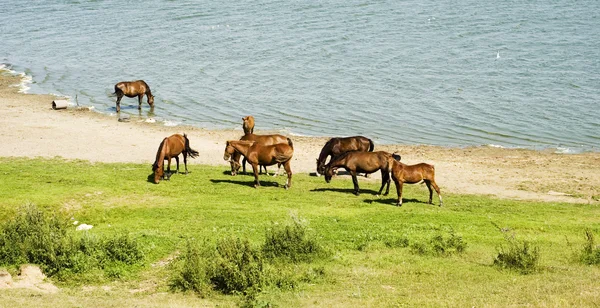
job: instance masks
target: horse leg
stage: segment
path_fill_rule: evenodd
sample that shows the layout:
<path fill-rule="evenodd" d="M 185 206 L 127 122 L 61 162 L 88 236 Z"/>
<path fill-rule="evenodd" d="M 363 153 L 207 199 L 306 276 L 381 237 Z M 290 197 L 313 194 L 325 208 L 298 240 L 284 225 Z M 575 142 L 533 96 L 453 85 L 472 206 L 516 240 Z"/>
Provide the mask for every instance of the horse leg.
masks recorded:
<path fill-rule="evenodd" d="M 351 171 L 352 178 L 354 186 L 354 190 L 353 192 L 357 197 L 360 193 L 359 192 L 359 187 L 357 178 L 357 174 L 356 171 Z"/>
<path fill-rule="evenodd" d="M 171 173 L 170 171 L 171 157 L 168 158 L 167 172 L 167 176 L 168 176 L 167 180 L 170 180 Z"/>
<path fill-rule="evenodd" d="M 255 179 L 254 187 L 256 188 L 260 186 L 259 177 L 259 167 L 258 163 L 251 163 L 251 167 L 252 166 Z"/>
<path fill-rule="evenodd" d="M 179 171 L 179 157 L 177 156 L 174 157 L 176 161 L 176 166 L 177 168 L 175 173 L 177 173 L 178 175 Z M 186 169 L 187 171 L 187 168 Z"/>
<path fill-rule="evenodd" d="M 273 175 L 273 177 L 275 177 L 279 175 L 281 167 L 282 164 L 280 163 L 278 163 L 277 170 Z"/>
<path fill-rule="evenodd" d="M 246 174 L 246 162 L 247 160 L 245 156 L 244 156 L 242 160 L 242 169 L 244 174 Z"/>
<path fill-rule="evenodd" d="M 119 94 L 121 93 L 117 94 L 116 109 L 117 114 L 119 111 L 120 113 L 120 102 L 123 96 L 123 94 Z"/>
<path fill-rule="evenodd" d="M 389 174 L 388 172 L 384 172 L 384 170 L 381 170 L 382 176 L 382 183 L 377 195 L 381 195 L 381 193 L 386 184 L 388 184 L 387 189 L 385 193 L 385 195 L 388 195 L 389 193 L 389 182 L 390 184 Z"/>
<path fill-rule="evenodd" d="M 141 94 L 139 95 L 138 96 L 138 110 L 141 110 L 142 99 L 144 95 L 145 94 Z"/>
<path fill-rule="evenodd" d="M 440 203 L 439 205 L 441 208 L 442 204 L 442 196 L 441 196 L 439 187 L 437 185 L 434 180 L 431 180 L 431 184 L 433 188 L 436 192 L 438 195 Z M 430 191 L 430 203 L 432 203 L 431 191 L 431 188 Z"/>
<path fill-rule="evenodd" d="M 183 155 L 184 160 L 185 172 L 186 176 L 188 174 L 187 161 L 187 152 L 184 152 Z"/>
<path fill-rule="evenodd" d="M 266 175 L 270 175 L 269 174 L 267 170 L 267 166 L 266 165 L 262 165 L 263 170 L 264 168 L 264 172 Z"/>
<path fill-rule="evenodd" d="M 401 205 L 402 207 L 402 196 L 403 182 L 399 181 L 398 179 L 394 179 L 395 184 L 397 192 L 398 198 L 397 203 L 396 205 L 400 207 Z"/>
<path fill-rule="evenodd" d="M 287 189 L 290 188 L 292 184 L 292 173 L 291 169 L 290 160 L 289 160 L 284 163 L 284 168 L 288 176 L 286 185 L 284 186 L 286 190 Z M 279 165 L 281 165 L 280 163 Z M 278 170 L 279 172 L 279 169 Z"/>

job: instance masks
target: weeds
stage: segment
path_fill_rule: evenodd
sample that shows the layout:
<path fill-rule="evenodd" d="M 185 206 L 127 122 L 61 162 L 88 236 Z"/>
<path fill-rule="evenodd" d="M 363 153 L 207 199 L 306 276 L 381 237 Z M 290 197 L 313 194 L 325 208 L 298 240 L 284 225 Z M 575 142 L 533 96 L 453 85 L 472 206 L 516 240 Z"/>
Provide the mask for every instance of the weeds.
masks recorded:
<path fill-rule="evenodd" d="M 310 261 L 317 256 L 324 252 L 323 248 L 318 244 L 314 237 L 310 236 L 306 226 L 295 219 L 291 225 L 280 226 L 273 224 L 272 228 L 266 231 L 265 240 L 262 250 L 265 257 L 270 258 L 284 258 L 293 262 Z"/>
<path fill-rule="evenodd" d="M 466 243 L 460 235 L 456 235 L 452 229 L 450 229 L 447 236 L 441 233 L 436 234 L 432 238 L 425 242 L 415 241 L 409 245 L 407 239 L 401 239 L 398 245 L 408 245 L 413 253 L 423 255 L 448 256 L 454 254 L 460 254 L 466 249 L 467 245 Z"/>
<path fill-rule="evenodd" d="M 499 251 L 494 261 L 494 265 L 499 267 L 518 271 L 523 274 L 529 274 L 537 271 L 539 267 L 539 261 L 540 255 L 538 246 L 533 246 L 529 241 L 519 241 L 514 238 L 514 236 L 506 236 L 505 238 L 508 243 L 507 247 L 502 246 L 497 250 Z"/>
<path fill-rule="evenodd" d="M 4 223 L 0 230 L 0 264 L 17 266 L 26 263 L 39 264 L 46 275 L 61 278 L 73 274 L 83 273 L 96 268 L 104 269 L 108 277 L 121 277 L 124 271 L 123 265 L 131 265 L 142 261 L 144 256 L 137 242 L 126 235 L 119 236 L 112 238 L 97 238 L 86 234 L 79 238 L 74 236 L 69 230 L 70 225 L 66 219 L 57 215 L 49 216 L 32 204 L 28 204 L 19 209 L 18 214 L 15 218 Z"/>
<path fill-rule="evenodd" d="M 595 238 L 593 233 L 590 229 L 585 230 L 586 242 L 581 253 L 580 258 L 581 262 L 585 264 L 592 265 L 596 265 L 600 264 L 600 246 L 597 246 L 595 242 Z"/>

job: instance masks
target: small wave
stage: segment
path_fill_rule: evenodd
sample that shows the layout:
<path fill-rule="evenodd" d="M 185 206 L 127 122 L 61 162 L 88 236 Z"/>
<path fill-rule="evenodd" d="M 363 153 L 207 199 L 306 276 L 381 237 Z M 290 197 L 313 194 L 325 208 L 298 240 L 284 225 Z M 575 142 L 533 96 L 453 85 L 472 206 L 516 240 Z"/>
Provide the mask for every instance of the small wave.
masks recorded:
<path fill-rule="evenodd" d="M 177 126 L 179 125 L 178 123 L 173 121 L 165 120 L 163 123 L 164 126 L 171 127 Z"/>
<path fill-rule="evenodd" d="M 495 148 L 502 148 L 502 149 L 506 147 L 503 146 L 494 144 L 488 144 L 485 146 Z"/>
<path fill-rule="evenodd" d="M 564 147 L 557 147 L 554 153 L 559 154 L 574 154 L 578 152 L 570 148 Z"/>
<path fill-rule="evenodd" d="M 30 86 L 28 85 L 32 84 L 33 81 L 31 76 L 24 73 L 20 73 L 18 74 L 21 78 L 21 82 L 17 85 L 19 88 L 19 93 L 27 93 L 30 88 Z"/>

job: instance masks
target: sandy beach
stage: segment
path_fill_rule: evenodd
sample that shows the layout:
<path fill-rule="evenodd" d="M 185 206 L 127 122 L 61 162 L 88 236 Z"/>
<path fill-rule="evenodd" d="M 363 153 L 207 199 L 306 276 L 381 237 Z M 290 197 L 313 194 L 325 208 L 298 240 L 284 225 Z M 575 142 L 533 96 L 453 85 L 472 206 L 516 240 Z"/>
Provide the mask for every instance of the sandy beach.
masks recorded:
<path fill-rule="evenodd" d="M 80 159 L 95 162 L 123 162 L 148 163 L 148 169 L 154 160 L 159 143 L 165 137 L 175 133 L 186 133 L 190 140 L 191 147 L 200 153 L 199 157 L 189 161 L 191 170 L 201 168 L 201 165 L 216 165 L 228 170 L 229 164 L 222 159 L 225 141 L 238 139 L 243 135 L 241 117 L 239 129 L 229 130 L 209 130 L 181 126 L 169 127 L 156 123 L 147 123 L 144 118 L 132 116 L 129 122 L 119 122 L 117 117 L 71 106 L 64 110 L 52 110 L 51 103 L 56 97 L 49 95 L 35 95 L 18 93 L 20 78 L 0 71 L 0 121 L 4 129 L 0 131 L 0 157 L 62 157 L 66 159 Z M 402 155 L 402 161 L 408 164 L 423 162 L 434 164 L 436 168 L 436 179 L 443 193 L 483 194 L 512 199 L 599 204 L 600 186 L 600 153 L 562 154 L 551 151 L 539 151 L 490 147 L 449 148 L 417 145 L 386 145 L 376 144 L 375 150 L 396 151 Z M 327 138 L 290 136 L 294 142 L 294 156 L 291 169 L 296 173 L 315 173 L 315 160 Z M 261 123 L 256 123 L 255 133 L 262 134 L 273 132 L 261 130 Z M 124 98 L 122 105 L 138 104 L 136 100 Z M 379 176 L 375 175 L 368 179 L 362 178 L 358 181 L 376 181 Z"/>

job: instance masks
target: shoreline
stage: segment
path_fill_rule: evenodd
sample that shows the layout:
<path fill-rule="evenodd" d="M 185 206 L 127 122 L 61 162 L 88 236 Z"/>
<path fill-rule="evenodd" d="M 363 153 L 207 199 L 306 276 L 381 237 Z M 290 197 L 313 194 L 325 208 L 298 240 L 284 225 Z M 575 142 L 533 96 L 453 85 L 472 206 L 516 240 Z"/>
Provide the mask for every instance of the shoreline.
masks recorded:
<path fill-rule="evenodd" d="M 93 162 L 122 162 L 145 163 L 152 164 L 159 144 L 163 138 L 175 133 L 187 133 L 191 147 L 200 152 L 199 158 L 189 160 L 190 165 L 205 165 L 222 166 L 229 171 L 229 163 L 223 160 L 222 155 L 226 140 L 238 140 L 243 134 L 240 121 L 240 129 L 224 130 L 211 130 L 190 126 L 166 126 L 159 123 L 146 123 L 144 119 L 131 116 L 130 122 L 118 122 L 118 117 L 91 111 L 84 108 L 77 109 L 71 106 L 65 110 L 51 110 L 51 103 L 55 96 L 19 93 L 17 87 L 11 86 L 20 83 L 22 77 L 0 70 L 0 118 L 6 129 L 0 133 L 0 157 L 62 157 L 66 159 L 81 159 Z M 425 145 L 410 145 L 376 144 L 375 150 L 399 151 L 403 162 L 409 164 L 425 162 L 436 165 L 436 179 L 443 193 L 456 193 L 488 195 L 511 199 L 600 204 L 598 200 L 600 184 L 600 152 L 590 152 L 562 154 L 549 149 L 543 150 L 500 148 L 491 146 L 470 146 L 457 148 Z M 315 160 L 328 137 L 288 136 L 294 141 L 295 148 L 292 169 L 295 173 L 315 173 Z M 379 173 L 369 179 L 358 179 L 363 183 L 377 181 Z M 260 129 L 260 123 L 256 123 L 256 134 L 274 133 Z"/>

